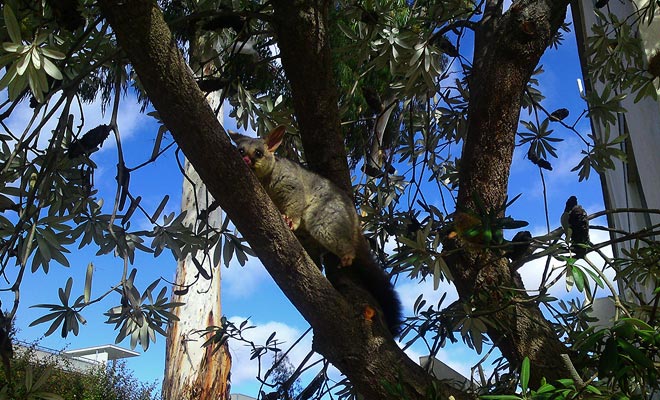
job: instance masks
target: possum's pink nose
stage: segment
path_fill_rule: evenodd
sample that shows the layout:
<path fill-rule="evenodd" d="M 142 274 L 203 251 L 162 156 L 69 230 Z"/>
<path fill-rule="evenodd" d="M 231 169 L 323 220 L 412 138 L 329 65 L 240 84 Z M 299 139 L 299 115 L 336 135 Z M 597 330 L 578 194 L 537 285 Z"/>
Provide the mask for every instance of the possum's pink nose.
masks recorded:
<path fill-rule="evenodd" d="M 243 159 L 248 166 L 252 166 L 252 161 L 248 156 L 244 156 Z"/>

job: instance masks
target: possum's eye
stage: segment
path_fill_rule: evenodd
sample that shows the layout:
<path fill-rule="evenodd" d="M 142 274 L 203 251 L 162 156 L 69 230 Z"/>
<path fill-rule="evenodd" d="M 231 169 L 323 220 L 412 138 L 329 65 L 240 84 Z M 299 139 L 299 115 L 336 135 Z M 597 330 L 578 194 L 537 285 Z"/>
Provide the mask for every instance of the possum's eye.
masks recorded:
<path fill-rule="evenodd" d="M 263 157 L 263 152 L 260 150 L 256 150 L 254 154 L 256 158 L 260 158 Z"/>
<path fill-rule="evenodd" d="M 241 155 L 245 155 L 245 150 L 243 148 L 239 148 L 238 150 Z"/>

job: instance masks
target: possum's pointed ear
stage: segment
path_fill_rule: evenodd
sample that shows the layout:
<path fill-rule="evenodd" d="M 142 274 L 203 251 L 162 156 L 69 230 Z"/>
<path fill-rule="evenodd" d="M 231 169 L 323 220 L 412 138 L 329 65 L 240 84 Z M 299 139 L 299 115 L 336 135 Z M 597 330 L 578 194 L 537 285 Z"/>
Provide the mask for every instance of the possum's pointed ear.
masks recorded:
<path fill-rule="evenodd" d="M 246 136 L 230 130 L 227 130 L 227 132 L 232 140 L 236 143 L 238 143 L 241 139 L 246 137 Z"/>
<path fill-rule="evenodd" d="M 286 128 L 285 126 L 281 125 L 270 131 L 265 139 L 266 145 L 269 152 L 274 153 L 279 146 L 282 142 Z"/>

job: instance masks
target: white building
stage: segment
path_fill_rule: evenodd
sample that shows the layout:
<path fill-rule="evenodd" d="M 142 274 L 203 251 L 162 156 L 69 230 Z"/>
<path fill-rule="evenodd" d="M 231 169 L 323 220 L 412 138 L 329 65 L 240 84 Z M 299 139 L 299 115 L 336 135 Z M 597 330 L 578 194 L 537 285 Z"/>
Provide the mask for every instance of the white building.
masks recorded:
<path fill-rule="evenodd" d="M 629 94 L 622 102 L 622 106 L 627 110 L 627 114 L 619 114 L 617 123 L 610 127 L 610 140 L 619 135 L 628 134 L 628 139 L 621 143 L 621 150 L 627 154 L 628 162 L 624 163 L 615 159 L 616 169 L 608 170 L 601 176 L 606 209 L 629 208 L 660 209 L 660 103 L 648 97 L 634 103 L 635 94 Z M 593 79 L 586 60 L 586 38 L 592 34 L 591 27 L 598 21 L 594 8 L 595 0 L 575 0 L 573 4 L 573 17 L 585 82 L 585 90 L 601 93 L 604 86 L 603 82 Z M 623 212 L 608 215 L 608 221 L 611 228 L 627 232 L 636 232 L 660 223 L 660 215 L 651 213 Z M 660 12 L 657 12 L 651 25 L 645 23 L 632 30 L 638 34 L 644 47 L 646 60 L 660 50 Z M 621 1 L 611 0 L 600 11 L 605 13 L 609 10 L 622 20 L 634 13 L 635 9 L 644 5 L 648 0 Z M 599 139 L 604 137 L 604 127 L 592 121 L 592 131 Z M 648 300 L 657 283 L 638 288 L 639 291 L 646 294 Z M 615 256 L 619 256 L 621 248 L 629 248 L 632 243 L 626 242 L 614 247 Z M 611 238 L 617 238 L 618 234 L 613 234 Z"/>
<path fill-rule="evenodd" d="M 73 359 L 81 359 L 86 361 L 90 361 L 96 364 L 107 364 L 107 362 L 125 358 L 139 356 L 139 353 L 132 350 L 126 349 L 110 344 L 104 345 L 78 349 L 62 351 L 62 354 Z"/>

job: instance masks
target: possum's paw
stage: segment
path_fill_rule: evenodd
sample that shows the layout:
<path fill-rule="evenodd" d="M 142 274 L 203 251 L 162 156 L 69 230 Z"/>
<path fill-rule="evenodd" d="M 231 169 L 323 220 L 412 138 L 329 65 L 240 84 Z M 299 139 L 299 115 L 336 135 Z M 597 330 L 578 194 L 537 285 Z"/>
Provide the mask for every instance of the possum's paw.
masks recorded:
<path fill-rule="evenodd" d="M 295 225 L 294 220 L 283 214 L 282 215 L 282 216 L 284 220 L 287 225 L 292 231 L 296 229 Z"/>

